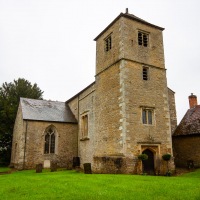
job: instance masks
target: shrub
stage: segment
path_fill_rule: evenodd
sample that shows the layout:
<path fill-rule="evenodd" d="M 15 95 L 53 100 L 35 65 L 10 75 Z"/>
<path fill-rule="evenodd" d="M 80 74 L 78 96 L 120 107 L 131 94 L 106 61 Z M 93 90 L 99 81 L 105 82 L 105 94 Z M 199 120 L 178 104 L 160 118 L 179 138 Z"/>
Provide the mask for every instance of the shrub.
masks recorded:
<path fill-rule="evenodd" d="M 165 154 L 162 156 L 163 160 L 168 161 L 170 160 L 171 156 L 171 154 L 167 154 L 169 153 Z"/>
<path fill-rule="evenodd" d="M 144 161 L 142 160 L 147 160 L 148 159 L 148 155 L 146 154 L 140 154 L 139 156 L 138 154 L 138 159 Z"/>
<path fill-rule="evenodd" d="M 171 157 L 171 154 L 167 153 L 168 154 L 165 154 L 162 156 L 163 160 L 167 162 L 167 169 L 166 176 L 171 176 L 171 172 L 169 170 L 169 164 L 168 163 Z"/>

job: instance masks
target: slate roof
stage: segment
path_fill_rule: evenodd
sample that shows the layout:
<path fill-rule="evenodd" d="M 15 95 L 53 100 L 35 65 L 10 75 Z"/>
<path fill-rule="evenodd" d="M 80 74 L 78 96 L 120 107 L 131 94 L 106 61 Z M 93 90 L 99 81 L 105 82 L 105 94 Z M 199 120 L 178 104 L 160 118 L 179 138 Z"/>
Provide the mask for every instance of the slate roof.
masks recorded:
<path fill-rule="evenodd" d="M 123 17 L 131 19 L 139 22 L 152 27 L 159 29 L 163 31 L 165 29 L 163 28 L 158 26 L 150 23 L 132 14 L 126 13 L 120 13 L 120 15 L 118 15 L 105 29 L 93 40 L 95 41 L 106 31 L 121 17 Z"/>
<path fill-rule="evenodd" d="M 200 135 L 200 105 L 197 105 L 196 107 L 189 109 L 188 110 L 178 126 L 175 131 L 173 135 L 174 136 L 192 135 Z"/>
<path fill-rule="evenodd" d="M 22 109 L 22 115 L 24 120 L 30 120 L 43 121 L 60 122 L 77 123 L 77 121 L 74 116 L 68 105 L 64 102 L 53 101 L 41 100 L 32 99 L 24 98 L 20 98 L 20 102 Z"/>

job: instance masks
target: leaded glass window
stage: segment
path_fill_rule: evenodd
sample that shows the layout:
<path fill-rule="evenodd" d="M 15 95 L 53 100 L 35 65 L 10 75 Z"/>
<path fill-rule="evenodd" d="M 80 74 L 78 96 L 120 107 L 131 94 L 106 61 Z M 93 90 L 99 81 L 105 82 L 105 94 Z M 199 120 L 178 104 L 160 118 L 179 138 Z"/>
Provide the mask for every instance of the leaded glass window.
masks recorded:
<path fill-rule="evenodd" d="M 44 152 L 45 154 L 54 153 L 55 153 L 55 130 L 53 128 L 49 128 L 46 132 L 45 135 L 45 139 Z"/>
<path fill-rule="evenodd" d="M 152 125 L 153 123 L 153 110 L 148 108 L 143 108 L 142 111 L 142 120 L 143 124 L 147 124 Z"/>

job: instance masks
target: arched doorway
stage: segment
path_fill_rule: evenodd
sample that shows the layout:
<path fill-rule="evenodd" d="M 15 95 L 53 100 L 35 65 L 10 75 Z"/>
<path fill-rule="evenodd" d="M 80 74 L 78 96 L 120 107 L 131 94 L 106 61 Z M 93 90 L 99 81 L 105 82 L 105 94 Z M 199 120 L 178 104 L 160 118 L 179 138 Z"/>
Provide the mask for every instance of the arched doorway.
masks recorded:
<path fill-rule="evenodd" d="M 149 174 L 154 174 L 154 154 L 151 150 L 147 149 L 145 150 L 141 153 L 148 155 L 148 159 L 143 161 L 143 172 Z"/>

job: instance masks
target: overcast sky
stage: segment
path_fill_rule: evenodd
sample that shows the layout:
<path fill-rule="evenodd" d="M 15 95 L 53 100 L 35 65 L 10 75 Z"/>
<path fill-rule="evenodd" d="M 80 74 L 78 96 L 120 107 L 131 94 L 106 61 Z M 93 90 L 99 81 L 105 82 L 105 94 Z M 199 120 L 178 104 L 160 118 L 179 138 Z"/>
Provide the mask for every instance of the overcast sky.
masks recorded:
<path fill-rule="evenodd" d="M 5 82 L 13 82 L 14 79 L 25 78 L 33 84 L 37 83 L 41 90 L 44 91 L 43 99 L 52 100 L 65 101 L 94 81 L 95 67 L 95 43 L 93 40 L 108 24 L 122 12 L 124 13 L 126 8 L 129 8 L 129 13 L 133 14 L 151 23 L 165 28 L 163 33 L 164 38 L 165 63 L 167 70 L 168 85 L 176 94 L 176 101 L 178 121 L 180 121 L 189 107 L 188 100 L 188 96 L 192 93 L 196 94 L 200 99 L 200 80 L 199 76 L 200 58 L 200 0 L 91 0 L 0 0 L 0 86 Z"/>

